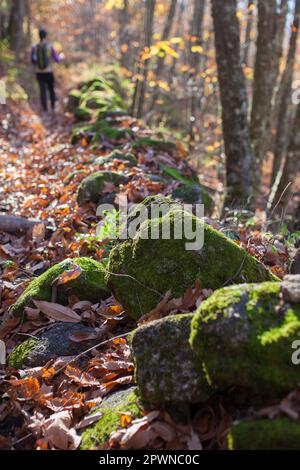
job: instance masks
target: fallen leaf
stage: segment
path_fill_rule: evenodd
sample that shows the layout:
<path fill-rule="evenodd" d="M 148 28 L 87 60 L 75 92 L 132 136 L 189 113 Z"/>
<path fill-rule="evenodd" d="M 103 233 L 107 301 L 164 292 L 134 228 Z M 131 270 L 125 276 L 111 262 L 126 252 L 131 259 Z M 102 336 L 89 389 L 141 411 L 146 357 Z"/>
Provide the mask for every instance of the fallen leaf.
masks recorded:
<path fill-rule="evenodd" d="M 35 305 L 39 308 L 41 312 L 49 317 L 54 319 L 58 321 L 69 322 L 81 322 L 81 317 L 69 308 L 53 302 L 42 301 L 34 300 Z"/>

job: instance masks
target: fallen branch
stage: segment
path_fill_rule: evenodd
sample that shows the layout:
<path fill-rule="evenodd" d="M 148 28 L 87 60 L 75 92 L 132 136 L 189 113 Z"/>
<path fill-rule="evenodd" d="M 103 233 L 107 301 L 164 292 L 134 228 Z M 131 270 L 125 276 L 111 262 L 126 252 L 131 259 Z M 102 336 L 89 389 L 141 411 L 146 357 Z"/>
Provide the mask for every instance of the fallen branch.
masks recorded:
<path fill-rule="evenodd" d="M 39 224 L 39 222 L 21 217 L 8 215 L 4 214 L 0 214 L 0 231 L 6 232 L 12 234 L 25 233 L 31 230 L 32 230 L 35 225 Z"/>

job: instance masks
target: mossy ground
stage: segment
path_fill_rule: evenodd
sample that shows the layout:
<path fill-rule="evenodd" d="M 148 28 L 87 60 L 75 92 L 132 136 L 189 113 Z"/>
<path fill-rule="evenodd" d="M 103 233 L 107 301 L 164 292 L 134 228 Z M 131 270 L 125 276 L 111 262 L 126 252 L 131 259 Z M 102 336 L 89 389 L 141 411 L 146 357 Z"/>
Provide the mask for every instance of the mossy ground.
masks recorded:
<path fill-rule="evenodd" d="M 243 421 L 233 426 L 228 438 L 228 445 L 230 450 L 300 450 L 300 424 L 287 418 L 282 418 L 273 420 L 267 419 Z"/>
<path fill-rule="evenodd" d="M 24 292 L 10 310 L 8 315 L 19 316 L 23 315 L 24 307 L 31 305 L 33 299 L 50 301 L 52 292 L 52 283 L 60 275 L 67 270 L 72 268 L 72 266 L 77 265 L 81 267 L 82 271 L 79 277 L 63 285 L 57 286 L 57 301 L 61 303 L 65 304 L 69 295 L 73 294 L 78 296 L 81 300 L 89 300 L 96 302 L 109 296 L 109 292 L 104 283 L 104 269 L 101 263 L 88 258 L 77 258 L 73 259 L 68 259 L 58 264 L 53 266 L 40 276 L 32 281 Z"/>
<path fill-rule="evenodd" d="M 104 413 L 97 423 L 86 430 L 82 435 L 81 450 L 88 450 L 100 448 L 107 440 L 112 432 L 116 430 L 120 427 L 120 419 L 122 413 L 130 413 L 133 419 L 140 417 L 142 413 L 142 405 L 138 393 L 134 391 L 125 396 L 123 401 L 115 406 L 107 406 L 105 403 L 96 410 Z"/>
<path fill-rule="evenodd" d="M 129 314 L 136 319 L 152 310 L 170 289 L 173 297 L 180 296 L 199 279 L 203 287 L 216 289 L 228 284 L 273 280 L 278 280 L 264 266 L 233 242 L 197 218 L 180 210 L 171 211 L 163 217 L 144 222 L 133 240 L 128 240 L 116 246 L 111 252 L 106 279 L 108 285 Z M 191 241 L 184 236 L 179 239 L 174 238 L 174 227 L 178 227 L 184 213 L 186 226 L 190 225 L 196 233 L 204 232 L 204 245 L 202 249 L 193 251 L 187 248 L 187 244 Z M 163 228 L 170 223 L 170 239 L 151 238 L 151 231 L 161 236 Z M 144 234 L 148 234 L 148 240 Z"/>
<path fill-rule="evenodd" d="M 192 323 L 191 345 L 198 352 L 199 360 L 203 361 L 210 381 L 219 389 L 225 389 L 233 385 L 237 385 L 249 389 L 258 399 L 267 398 L 278 398 L 295 387 L 299 381 L 299 370 L 291 361 L 292 350 L 291 346 L 294 340 L 298 339 L 300 334 L 300 305 L 281 305 L 280 290 L 280 283 L 267 282 L 263 284 L 234 286 L 215 292 L 209 299 L 202 303 Z"/>

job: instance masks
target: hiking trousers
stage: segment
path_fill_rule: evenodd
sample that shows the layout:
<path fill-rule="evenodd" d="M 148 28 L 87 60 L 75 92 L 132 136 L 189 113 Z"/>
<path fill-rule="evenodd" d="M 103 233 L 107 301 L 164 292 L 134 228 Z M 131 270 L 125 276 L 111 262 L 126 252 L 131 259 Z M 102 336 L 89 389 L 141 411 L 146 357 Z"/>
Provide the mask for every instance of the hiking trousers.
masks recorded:
<path fill-rule="evenodd" d="M 54 76 L 52 72 L 48 72 L 50 73 L 37 73 L 37 79 L 39 84 L 40 90 L 40 94 L 41 104 L 44 111 L 47 111 L 48 107 L 48 103 L 47 90 L 49 93 L 52 110 L 54 110 L 55 106 L 56 97 L 54 88 L 55 82 Z"/>

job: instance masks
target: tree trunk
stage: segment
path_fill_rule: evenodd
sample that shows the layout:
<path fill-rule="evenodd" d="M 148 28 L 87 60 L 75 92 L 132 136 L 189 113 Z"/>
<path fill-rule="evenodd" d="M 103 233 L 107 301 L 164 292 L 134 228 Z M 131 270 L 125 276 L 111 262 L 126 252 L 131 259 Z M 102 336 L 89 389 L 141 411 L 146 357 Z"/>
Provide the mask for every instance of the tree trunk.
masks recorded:
<path fill-rule="evenodd" d="M 300 19 L 300 0 L 297 0 L 295 7 L 294 18 L 291 31 L 290 41 L 288 55 L 284 72 L 282 76 L 280 86 L 277 94 L 274 114 L 275 122 L 277 123 L 276 130 L 276 136 L 274 148 L 274 159 L 272 177 L 272 184 L 274 184 L 283 158 L 286 153 L 288 128 L 289 126 L 289 120 L 288 113 L 291 97 L 293 75 L 295 60 L 297 49 L 297 41 Z"/>
<path fill-rule="evenodd" d="M 203 24 L 204 15 L 205 7 L 205 0 L 194 0 L 193 19 L 192 17 L 191 28 L 192 41 L 190 41 L 190 48 L 189 52 L 190 56 L 190 70 L 189 85 L 191 90 L 189 102 L 189 119 L 190 133 L 193 138 L 193 128 L 195 124 L 196 120 L 196 113 L 199 102 L 197 102 L 197 96 L 199 93 L 199 84 L 197 78 L 199 70 L 201 54 L 197 51 L 193 52 L 192 50 L 193 46 L 202 46 L 203 40 L 202 28 Z"/>
<path fill-rule="evenodd" d="M 8 28 L 8 35 L 11 47 L 14 52 L 19 55 L 21 48 L 23 44 L 24 35 L 23 28 L 23 21 L 26 14 L 26 5 L 24 1 L 16 0 L 11 0 L 11 7 Z"/>
<path fill-rule="evenodd" d="M 224 142 L 225 146 L 226 162 L 227 192 L 225 202 L 226 206 L 242 207 L 252 194 L 252 154 L 251 150 L 247 117 L 247 108 L 248 108 L 245 78 L 242 70 L 240 43 L 240 29 L 237 14 L 237 0 L 212 0 L 212 12 L 214 25 L 218 75 L 221 99 Z"/>
<path fill-rule="evenodd" d="M 273 199 L 274 201 L 273 208 L 277 210 L 285 211 L 293 194 L 293 184 L 297 176 L 297 174 L 300 170 L 300 131 L 299 133 L 300 125 L 300 104 L 298 104 L 291 131 L 290 140 L 285 160 L 282 163 L 280 171 L 281 177 L 278 185 L 277 186 L 276 193 Z"/>
<path fill-rule="evenodd" d="M 261 177 L 261 166 L 269 143 L 270 117 L 272 114 L 273 100 L 279 71 L 279 67 L 282 50 L 282 43 L 284 28 L 284 19 L 286 14 L 287 0 L 282 0 L 280 14 L 277 13 L 277 0 L 258 0 L 258 28 L 257 49 L 254 76 L 253 96 L 250 133 L 253 146 L 255 162 L 255 191 L 258 193 L 260 187 Z"/>
<path fill-rule="evenodd" d="M 137 94 L 137 109 L 136 114 L 137 118 L 141 118 L 143 115 L 145 95 L 147 86 L 148 73 L 149 69 L 149 59 L 143 60 L 142 58 L 142 66 L 141 66 L 143 78 L 142 80 L 137 82 L 137 86 L 139 90 Z M 146 0 L 146 5 L 145 28 L 145 34 L 144 51 L 148 51 L 152 44 L 154 16 L 155 6 L 156 0 Z"/>
<path fill-rule="evenodd" d="M 171 32 L 176 11 L 177 4 L 177 0 L 171 0 L 171 2 L 169 10 L 164 27 L 161 40 L 166 41 L 169 39 Z M 165 56 L 161 57 L 158 57 L 155 73 L 156 77 L 156 80 L 158 80 L 162 77 L 165 65 Z M 156 102 L 159 96 L 159 88 L 157 85 L 154 89 L 150 110 L 154 108 Z"/>
<path fill-rule="evenodd" d="M 120 60 L 121 67 L 128 68 L 129 66 L 128 60 L 129 58 L 128 50 L 129 46 L 129 36 L 128 32 L 129 24 L 129 0 L 123 0 L 123 8 L 119 10 L 118 18 L 119 22 L 119 38 Z"/>
<path fill-rule="evenodd" d="M 244 53 L 243 61 L 246 66 L 250 65 L 249 61 L 249 57 L 251 44 L 251 37 L 253 26 L 253 15 L 255 3 L 254 0 L 248 0 L 248 14 L 246 30 L 245 36 Z"/>

